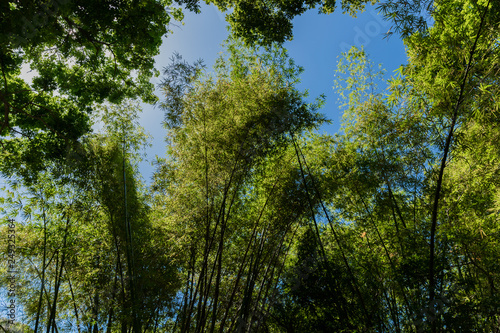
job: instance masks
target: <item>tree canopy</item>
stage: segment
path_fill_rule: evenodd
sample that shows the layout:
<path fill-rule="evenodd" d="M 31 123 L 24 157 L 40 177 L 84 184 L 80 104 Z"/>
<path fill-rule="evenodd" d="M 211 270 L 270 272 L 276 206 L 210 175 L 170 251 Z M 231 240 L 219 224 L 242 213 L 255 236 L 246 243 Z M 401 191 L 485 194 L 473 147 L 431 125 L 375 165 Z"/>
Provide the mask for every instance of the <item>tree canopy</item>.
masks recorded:
<path fill-rule="evenodd" d="M 124 99 L 140 97 L 147 102 L 154 102 L 158 98 L 153 94 L 154 86 L 149 81 L 151 77 L 158 74 L 154 67 L 154 56 L 158 54 L 162 39 L 169 29 L 169 22 L 173 19 L 182 20 L 182 12 L 177 8 L 173 8 L 171 1 L 150 0 L 144 1 L 93 1 L 52 0 L 48 1 L 3 1 L 0 5 L 0 64 L 1 68 L 0 99 L 2 114 L 0 133 L 2 142 L 0 171 L 5 175 L 17 174 L 29 178 L 44 167 L 44 161 L 64 158 L 74 149 L 75 141 L 90 131 L 90 116 L 96 105 L 105 102 L 118 103 Z M 20 75 L 23 64 L 36 73 L 31 82 L 27 81 Z"/>
<path fill-rule="evenodd" d="M 499 144 L 500 4 L 491 0 L 385 1 L 379 5 L 405 42 L 408 61 L 388 80 L 382 67 L 374 65 L 364 48 L 353 48 L 339 59 L 333 79 L 342 104 L 343 123 L 337 134 L 317 134 L 318 127 L 329 122 L 322 113 L 324 95 L 312 100 L 298 86 L 302 70 L 279 43 L 291 36 L 293 17 L 317 6 L 325 13 L 334 9 L 332 1 L 212 1 L 222 10 L 228 10 L 233 33 L 211 72 L 200 62 L 190 64 L 177 54 L 163 71 L 160 107 L 163 111 L 167 154 L 156 159 L 156 170 L 150 186 L 142 181 L 138 164 L 149 137 L 137 121 L 140 109 L 135 98 L 155 100 L 149 79 L 155 72 L 152 60 L 171 19 L 183 16 L 169 1 L 87 1 L 53 0 L 44 2 L 12 1 L 2 4 L 1 102 L 3 107 L 1 173 L 10 177 L 0 196 L 0 235 L 9 245 L 0 247 L 3 256 L 10 259 L 0 272 L 1 291 L 23 311 L 15 323 L 0 317 L 0 329 L 7 331 L 90 332 L 500 332 L 499 261 L 500 161 Z M 37 71 L 32 83 L 24 82 L 19 73 L 24 62 Z M 347 1 L 341 5 L 347 12 L 361 9 L 364 1 Z M 192 11 L 199 11 L 199 1 L 176 1 Z M 38 17 L 20 31 L 24 16 Z M 13 285 L 12 266 L 19 271 Z"/>

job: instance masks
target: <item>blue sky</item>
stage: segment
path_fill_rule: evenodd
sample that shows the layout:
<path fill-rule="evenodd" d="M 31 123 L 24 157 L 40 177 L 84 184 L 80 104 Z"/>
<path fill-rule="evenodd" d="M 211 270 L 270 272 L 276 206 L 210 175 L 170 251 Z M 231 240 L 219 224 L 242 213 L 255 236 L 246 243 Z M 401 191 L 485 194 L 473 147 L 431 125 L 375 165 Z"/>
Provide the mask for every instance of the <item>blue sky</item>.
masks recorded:
<path fill-rule="evenodd" d="M 383 36 L 391 27 L 390 22 L 385 22 L 374 6 L 367 6 L 366 10 L 355 18 L 341 12 L 339 8 L 331 15 L 319 14 L 317 10 L 311 10 L 294 20 L 293 40 L 284 44 L 291 58 L 305 70 L 301 77 L 300 90 L 308 89 L 312 100 L 321 94 L 326 94 L 326 105 L 321 111 L 334 123 L 320 128 L 320 132 L 335 133 L 339 128 L 341 116 L 337 101 L 338 97 L 332 89 L 336 65 L 341 52 L 348 50 L 351 45 L 363 46 L 375 64 L 382 63 L 389 76 L 402 64 L 407 62 L 403 43 L 394 35 L 388 39 Z M 160 55 L 156 57 L 156 67 L 160 70 L 169 63 L 174 50 L 179 52 L 188 62 L 202 58 L 209 71 L 222 50 L 221 44 L 228 34 L 224 14 L 219 12 L 214 6 L 202 5 L 201 14 L 186 13 L 183 25 L 171 26 L 172 33 L 164 40 Z M 140 164 L 140 171 L 148 184 L 154 170 L 149 162 L 155 160 L 156 155 L 165 156 L 165 131 L 161 124 L 164 115 L 161 110 L 148 105 L 143 105 L 144 111 L 141 120 L 142 126 L 153 136 L 152 147 L 147 150 L 147 160 Z M 157 84 L 161 81 L 161 76 L 152 81 Z"/>

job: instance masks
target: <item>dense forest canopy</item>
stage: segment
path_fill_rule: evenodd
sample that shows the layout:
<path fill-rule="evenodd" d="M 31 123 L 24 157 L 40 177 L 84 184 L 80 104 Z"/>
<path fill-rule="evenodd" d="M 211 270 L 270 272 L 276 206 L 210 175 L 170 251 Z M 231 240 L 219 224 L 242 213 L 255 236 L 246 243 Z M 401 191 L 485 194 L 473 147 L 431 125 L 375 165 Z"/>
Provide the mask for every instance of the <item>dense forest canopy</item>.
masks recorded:
<path fill-rule="evenodd" d="M 151 78 L 158 74 L 153 59 L 172 20 L 182 20 L 184 10 L 201 11 L 197 0 L 92 1 L 60 0 L 39 1 L 15 0 L 0 3 L 0 119 L 0 172 L 7 182 L 0 195 L 0 231 L 1 237 L 0 294 L 8 309 L 0 314 L 0 330 L 7 332 L 397 332 L 500 332 L 500 168 L 499 92 L 500 58 L 500 2 L 491 0 L 381 1 L 377 6 L 393 26 L 393 38 L 404 39 L 408 60 L 390 80 L 362 48 L 354 47 L 340 57 L 333 81 L 342 101 L 343 125 L 337 134 L 318 134 L 317 127 L 330 121 L 323 116 L 324 96 L 310 97 L 298 88 L 302 70 L 288 55 L 281 43 L 293 36 L 293 18 L 316 7 L 323 14 L 334 11 L 335 1 L 235 0 L 208 0 L 226 13 L 232 33 L 211 72 L 201 62 L 187 63 L 178 53 L 161 73 L 160 96 L 155 96 Z M 138 100 L 158 104 L 164 113 L 166 156 L 158 157 L 152 184 L 143 184 L 138 166 L 149 137 L 138 122 L 140 111 Z M 355 16 L 368 1 L 349 0 L 341 2 L 341 10 Z M 37 72 L 31 83 L 22 78 L 21 68 L 25 63 Z"/>

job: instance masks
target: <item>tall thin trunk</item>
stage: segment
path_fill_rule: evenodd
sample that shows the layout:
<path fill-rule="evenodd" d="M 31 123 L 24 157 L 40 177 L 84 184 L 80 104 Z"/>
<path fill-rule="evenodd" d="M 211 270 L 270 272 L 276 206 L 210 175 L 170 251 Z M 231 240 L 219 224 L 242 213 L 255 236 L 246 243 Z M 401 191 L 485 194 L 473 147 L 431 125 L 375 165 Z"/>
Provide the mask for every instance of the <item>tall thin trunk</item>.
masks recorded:
<path fill-rule="evenodd" d="M 466 82 L 472 63 L 476 51 L 477 43 L 481 33 L 490 2 L 489 0 L 482 15 L 480 25 L 472 48 L 469 54 L 469 58 L 462 82 L 459 95 L 453 111 L 452 119 L 449 131 L 445 142 L 443 154 L 437 180 L 436 189 L 434 196 L 431 222 L 430 245 L 429 268 L 429 309 L 434 313 L 434 304 L 436 288 L 435 273 L 435 238 L 437 227 L 437 219 L 443 178 L 445 169 L 458 116 L 458 111 L 463 101 Z M 437 332 L 437 321 L 434 317 L 431 321 L 431 332 L 433 333 Z"/>
<path fill-rule="evenodd" d="M 141 329 L 139 319 L 137 315 L 137 302 L 141 302 L 136 297 L 135 265 L 134 259 L 133 244 L 133 240 L 130 220 L 128 214 L 127 190 L 126 167 L 125 157 L 126 152 L 125 147 L 125 136 L 124 134 L 122 165 L 123 163 L 123 188 L 124 202 L 125 218 L 126 244 L 127 267 L 129 282 L 128 286 L 129 286 L 130 297 L 128 307 L 131 312 L 132 322 L 132 333 L 140 333 Z"/>
<path fill-rule="evenodd" d="M 34 333 L 38 332 L 39 323 L 41 312 L 42 306 L 43 292 L 45 288 L 45 279 L 46 261 L 47 239 L 47 223 L 45 209 L 46 208 L 42 207 L 43 222 L 44 238 L 43 248 L 42 271 L 40 293 L 35 324 Z"/>
<path fill-rule="evenodd" d="M 53 325 L 53 331 L 56 326 L 55 320 L 58 295 L 62 279 L 63 270 L 65 266 L 66 250 L 67 238 L 70 221 L 69 217 L 67 217 L 66 226 L 64 235 L 63 244 L 61 251 L 62 251 L 60 267 L 58 269 L 59 261 L 59 255 L 57 256 L 56 261 L 56 271 L 54 293 L 54 297 L 52 306 L 50 310 L 50 314 L 49 318 L 46 332 L 49 333 L 50 331 L 51 325 Z"/>
<path fill-rule="evenodd" d="M 67 269 L 68 268 L 64 267 L 68 281 L 71 297 L 73 305 L 74 315 L 76 320 L 76 324 L 78 332 L 79 333 L 81 333 L 80 322 L 76 301 L 74 293 L 72 286 L 71 280 L 68 276 Z"/>

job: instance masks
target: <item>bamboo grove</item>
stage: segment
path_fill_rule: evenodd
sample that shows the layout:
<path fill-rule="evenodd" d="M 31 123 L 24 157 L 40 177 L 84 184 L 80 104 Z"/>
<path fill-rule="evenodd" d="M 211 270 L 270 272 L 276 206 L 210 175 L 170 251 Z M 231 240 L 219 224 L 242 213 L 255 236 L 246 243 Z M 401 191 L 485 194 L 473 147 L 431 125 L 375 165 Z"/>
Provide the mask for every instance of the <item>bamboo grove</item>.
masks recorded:
<path fill-rule="evenodd" d="M 2 242 L 6 242 L 15 223 L 15 300 L 18 310 L 15 324 L 0 314 L 0 330 L 7 332 L 185 332 L 500 332 L 500 223 L 500 131 L 499 127 L 500 3 L 491 0 L 393 1 L 380 2 L 380 8 L 405 43 L 408 60 L 390 79 L 381 67 L 374 65 L 364 50 L 355 48 L 342 55 L 332 79 L 342 102 L 343 122 L 338 134 L 319 134 L 317 128 L 330 122 L 320 111 L 326 106 L 323 95 L 313 100 L 297 87 L 302 72 L 279 43 L 289 32 L 274 37 L 259 20 L 252 31 L 241 17 L 245 5 L 233 0 L 219 6 L 233 8 L 233 36 L 225 43 L 225 52 L 210 72 L 200 62 L 189 64 L 176 54 L 163 72 L 159 107 L 163 110 L 167 155 L 156 159 L 156 170 L 149 186 L 143 183 L 138 167 L 148 136 L 138 122 L 141 107 L 126 93 L 114 99 L 103 95 L 90 104 L 92 112 L 72 118 L 80 104 L 93 99 L 83 93 L 80 100 L 61 89 L 61 95 L 52 95 L 37 86 L 26 95 L 12 89 L 22 87 L 13 54 L 2 51 L 1 102 L 8 118 L 1 130 L 2 156 L 1 172 L 7 183 L 0 196 Z M 88 118 L 87 131 L 73 139 L 58 130 L 60 123 L 45 129 L 40 123 L 50 124 L 39 105 L 47 99 L 56 110 L 66 103 L 69 111 L 60 118 L 75 125 Z M 296 13 L 279 1 L 269 1 L 268 8 L 285 13 Z M 9 286 L 10 270 L 6 264 L 0 269 L 1 286 Z M 346 2 L 350 12 L 362 8 L 363 2 Z M 197 1 L 179 1 L 196 11 Z M 2 244 L 1 253 L 7 259 L 10 249 Z M 1 287 L 2 297 L 7 298 L 8 287 Z M 51 150 L 34 157 L 36 149 Z M 250 43 L 268 41 L 261 46 Z M 333 5 L 326 1 L 323 10 Z"/>

